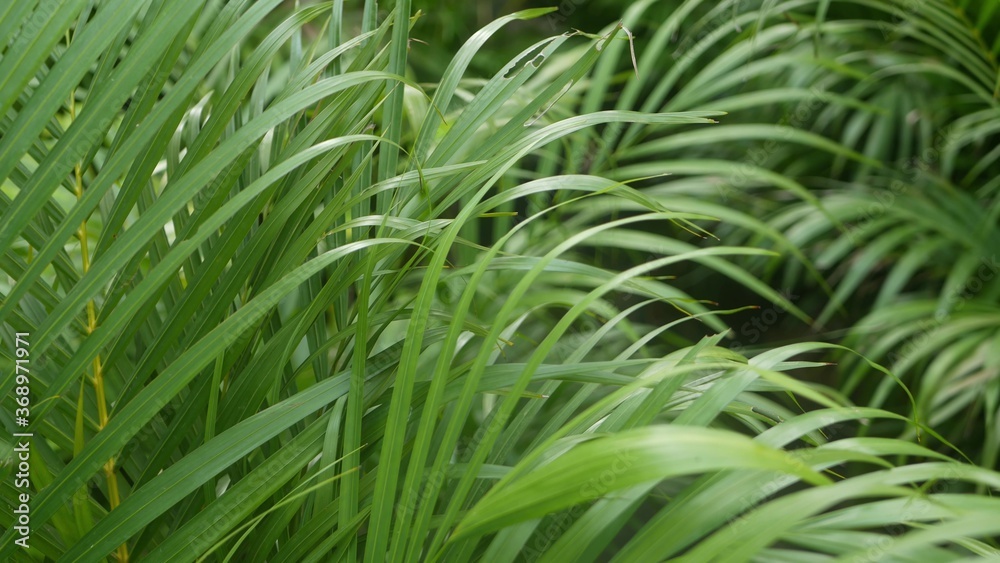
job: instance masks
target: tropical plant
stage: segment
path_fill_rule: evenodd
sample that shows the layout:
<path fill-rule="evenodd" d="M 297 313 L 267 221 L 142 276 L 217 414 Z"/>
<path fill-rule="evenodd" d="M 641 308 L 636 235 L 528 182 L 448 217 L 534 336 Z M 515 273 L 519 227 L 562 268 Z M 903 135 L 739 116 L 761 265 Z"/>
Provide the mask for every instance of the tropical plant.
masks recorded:
<path fill-rule="evenodd" d="M 985 465 L 996 466 L 998 437 L 996 424 L 1000 385 L 996 355 L 998 283 L 997 183 L 1000 179 L 997 144 L 1000 6 L 993 2 L 792 2 L 684 2 L 670 8 L 665 21 L 650 16 L 664 3 L 635 3 L 624 19 L 640 35 L 637 78 L 629 78 L 620 95 L 610 98 L 636 56 L 619 44 L 582 97 L 571 101 L 564 112 L 610 107 L 654 112 L 717 109 L 729 112 L 721 125 L 662 135 L 657 130 L 615 127 L 583 139 L 566 153 L 571 167 L 619 179 L 670 173 L 645 185 L 644 192 L 674 210 L 703 212 L 725 221 L 716 232 L 725 243 L 777 250 L 787 259 L 748 257 L 740 261 L 753 273 L 799 297 L 800 308 L 816 315 L 813 337 L 837 341 L 848 331 L 845 343 L 887 366 L 914 387 L 917 408 Z M 869 406 L 907 400 L 893 379 L 874 377 L 866 362 L 846 355 L 837 388 Z M 759 329 L 751 326 L 736 337 L 768 347 Z"/>
<path fill-rule="evenodd" d="M 739 109 L 804 99 L 813 78 L 869 73 L 843 63 L 809 74 L 817 46 L 832 45 L 876 20 L 773 23 L 769 14 L 827 8 L 828 2 L 788 1 L 735 15 L 755 28 L 699 70 L 692 56 L 661 74 L 655 54 L 702 2 L 676 6 L 645 47 L 633 37 L 645 15 L 674 6 L 649 0 L 631 4 L 621 24 L 541 38 L 487 78 L 473 76 L 469 67 L 503 26 L 554 13 L 534 8 L 499 18 L 471 36 L 430 83 L 408 69 L 408 51 L 422 24 L 408 0 L 381 14 L 372 0 L 354 13 L 339 0 L 288 9 L 279 1 L 43 0 L 0 5 L 0 132 L 2 294 L 4 423 L 11 432 L 30 432 L 30 490 L 16 483 L 18 437 L 4 436 L 0 555 L 11 560 L 415 561 L 888 560 L 950 561 L 996 555 L 1000 505 L 983 491 L 1000 488 L 1000 473 L 961 460 L 964 453 L 938 432 L 924 393 L 901 405 L 856 406 L 842 391 L 807 379 L 830 368 L 823 355 L 842 354 L 861 379 L 885 381 L 881 393 L 909 392 L 894 373 L 833 343 L 817 342 L 734 350 L 722 346 L 732 315 L 755 315 L 740 305 L 720 307 L 692 279 L 727 279 L 805 323 L 814 319 L 770 284 L 788 255 L 785 280 L 826 285 L 815 248 L 779 218 L 808 215 L 816 233 L 846 228 L 846 217 L 800 177 L 845 168 L 858 175 L 885 167 L 883 156 L 809 130 L 814 116 L 793 125 L 719 125 Z M 783 189 L 804 203 L 748 198 L 744 212 L 705 196 L 728 171 L 743 170 L 732 147 L 781 134 L 815 149 L 800 166 L 751 166 L 753 182 Z M 781 91 L 714 98 L 735 84 L 726 76 L 763 52 L 752 73 L 785 72 L 791 86 Z M 836 93 L 830 122 L 870 113 L 877 104 L 854 91 Z M 18 430 L 17 374 L 30 365 L 28 427 Z M 19 511 L 21 494 L 30 496 L 30 539 L 22 541 Z M 709 54 L 726 34 L 709 33 L 691 48 Z M 739 5 L 728 1 L 703 13 L 706 23 Z M 14 342 L 24 343 L 30 363 L 15 364 Z M 663 157 L 683 147 L 686 158 Z"/>

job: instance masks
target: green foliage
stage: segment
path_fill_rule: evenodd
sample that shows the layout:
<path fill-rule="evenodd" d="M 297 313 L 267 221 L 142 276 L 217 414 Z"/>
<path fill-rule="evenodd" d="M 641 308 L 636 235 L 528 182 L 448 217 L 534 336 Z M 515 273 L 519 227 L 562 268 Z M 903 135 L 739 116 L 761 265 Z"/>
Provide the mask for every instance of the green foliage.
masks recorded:
<path fill-rule="evenodd" d="M 997 242 L 997 23 L 996 3 L 817 0 L 629 3 L 620 23 L 587 33 L 548 29 L 567 8 L 521 10 L 487 23 L 458 48 L 447 47 L 462 9 L 399 0 L 389 12 L 336 0 L 291 8 L 276 0 L 39 1 L 0 5 L 0 179 L 4 421 L 0 555 L 9 560 L 274 561 L 949 561 L 998 556 L 997 450 L 999 280 L 990 274 Z M 14 333 L 31 335 L 31 549 L 18 547 L 15 478 Z M 501 65 L 503 29 L 519 25 L 545 34 Z M 438 63 L 410 56 L 425 22 L 417 7 L 432 13 Z M 792 343 L 761 335 L 778 323 L 797 327 Z M 898 343 L 923 338 L 900 356 Z"/>

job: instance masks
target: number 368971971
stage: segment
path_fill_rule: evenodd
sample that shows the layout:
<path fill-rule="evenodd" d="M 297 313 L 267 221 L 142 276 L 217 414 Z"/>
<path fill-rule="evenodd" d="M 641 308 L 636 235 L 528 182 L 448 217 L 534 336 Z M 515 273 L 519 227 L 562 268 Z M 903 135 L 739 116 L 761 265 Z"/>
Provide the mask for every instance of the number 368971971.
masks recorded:
<path fill-rule="evenodd" d="M 15 342 L 16 348 L 15 353 L 16 357 L 15 364 L 15 401 L 18 406 L 14 415 L 21 418 L 27 418 L 29 414 L 29 408 L 30 400 L 29 396 L 30 390 L 29 383 L 30 369 L 29 344 L 28 339 L 30 335 L 25 332 L 17 332 Z"/>

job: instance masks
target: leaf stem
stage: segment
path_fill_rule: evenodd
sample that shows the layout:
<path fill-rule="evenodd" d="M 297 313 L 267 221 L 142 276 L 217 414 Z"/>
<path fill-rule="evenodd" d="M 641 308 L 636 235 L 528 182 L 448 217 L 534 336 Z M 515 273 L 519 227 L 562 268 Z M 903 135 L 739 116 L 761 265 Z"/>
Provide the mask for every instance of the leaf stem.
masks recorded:
<path fill-rule="evenodd" d="M 94 359 L 92 365 L 93 376 L 91 380 L 95 390 L 95 396 L 98 414 L 98 431 L 102 430 L 107 426 L 109 418 L 108 413 L 101 357 L 99 353 Z M 110 510 L 114 510 L 120 503 L 120 494 L 116 474 L 114 458 L 103 465 L 107 484 Z M 87 227 L 87 219 L 83 218 L 78 233 L 81 249 L 82 274 L 86 275 L 90 268 Z M 91 298 L 86 305 L 87 317 L 86 331 L 89 336 L 97 329 L 96 304 Z M 81 162 L 77 162 L 74 167 L 74 192 L 78 201 L 83 200 L 83 187 Z M 128 549 L 126 544 L 121 544 L 117 550 L 118 560 L 124 563 L 129 561 Z M 70 95 L 69 106 L 71 120 L 75 121 L 76 115 L 75 92 Z M 67 44 L 71 38 L 67 30 Z"/>

